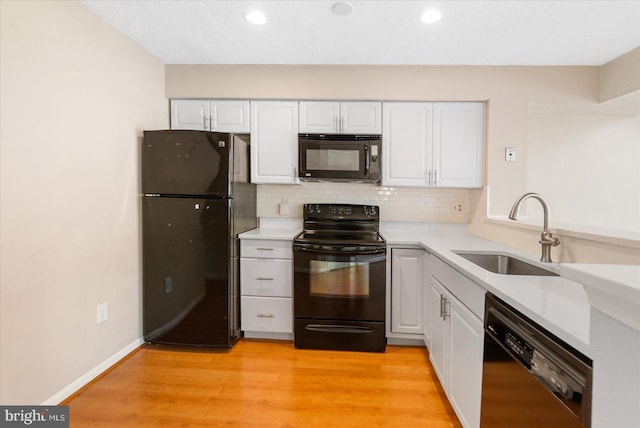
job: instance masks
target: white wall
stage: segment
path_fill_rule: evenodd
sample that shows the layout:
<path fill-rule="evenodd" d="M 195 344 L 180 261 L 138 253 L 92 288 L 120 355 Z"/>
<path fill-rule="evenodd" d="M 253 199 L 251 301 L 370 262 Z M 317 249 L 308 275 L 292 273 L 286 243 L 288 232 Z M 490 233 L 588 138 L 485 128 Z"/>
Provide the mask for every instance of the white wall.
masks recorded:
<path fill-rule="evenodd" d="M 0 93 L 1 97 L 0 240 L 0 404 L 42 404 L 118 351 L 139 340 L 141 333 L 141 281 L 139 231 L 139 141 L 143 129 L 168 127 L 168 105 L 164 95 L 164 65 L 76 2 L 62 1 L 0 1 Z M 95 309 L 100 302 L 107 302 L 109 319 L 98 326 Z"/>

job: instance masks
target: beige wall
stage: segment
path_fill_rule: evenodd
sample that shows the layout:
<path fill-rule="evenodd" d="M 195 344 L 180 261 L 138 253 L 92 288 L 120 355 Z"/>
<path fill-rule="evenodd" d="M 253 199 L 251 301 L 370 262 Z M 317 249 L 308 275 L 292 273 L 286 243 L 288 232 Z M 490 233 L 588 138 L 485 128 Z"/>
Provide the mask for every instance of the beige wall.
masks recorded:
<path fill-rule="evenodd" d="M 599 67 L 460 67 L 438 66 L 262 66 L 204 65 L 166 65 L 166 94 L 168 98 L 238 98 L 261 99 L 352 99 L 456 101 L 488 101 L 487 122 L 487 183 L 493 187 L 491 209 L 499 213 L 507 212 L 516 197 L 526 190 L 526 154 L 530 103 L 596 103 L 598 98 Z M 517 147 L 520 161 L 515 163 L 504 163 L 504 150 L 506 146 Z"/>
<path fill-rule="evenodd" d="M 158 61 L 76 2 L 62 1 L 18 2 L 2 0 L 0 4 L 1 187 L 0 284 L 0 404 L 41 404 L 141 337 L 141 279 L 139 233 L 139 138 L 143 129 L 168 127 L 167 101 L 164 97 L 164 66 Z M 101 301 L 108 304 L 109 319 L 98 326 L 95 309 Z"/>
<path fill-rule="evenodd" d="M 640 46 L 631 51 L 609 62 L 601 67 L 600 96 L 600 101 L 605 101 L 640 90 Z"/>

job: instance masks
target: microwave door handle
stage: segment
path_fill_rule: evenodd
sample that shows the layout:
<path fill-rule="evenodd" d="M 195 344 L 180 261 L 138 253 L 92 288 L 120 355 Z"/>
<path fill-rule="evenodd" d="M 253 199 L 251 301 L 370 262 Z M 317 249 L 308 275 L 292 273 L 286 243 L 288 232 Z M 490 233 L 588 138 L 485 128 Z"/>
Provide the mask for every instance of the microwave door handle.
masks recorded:
<path fill-rule="evenodd" d="M 367 175 L 369 174 L 370 164 L 369 149 L 368 145 L 366 145 L 364 146 L 365 156 L 365 175 Z"/>

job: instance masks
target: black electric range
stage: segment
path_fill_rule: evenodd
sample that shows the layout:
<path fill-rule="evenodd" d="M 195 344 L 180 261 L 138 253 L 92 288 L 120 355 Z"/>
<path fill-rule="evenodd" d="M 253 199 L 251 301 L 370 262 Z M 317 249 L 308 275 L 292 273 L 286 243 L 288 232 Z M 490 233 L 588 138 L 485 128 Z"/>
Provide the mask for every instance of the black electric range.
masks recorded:
<path fill-rule="evenodd" d="M 330 204 L 304 204 L 304 231 L 294 239 L 294 344 L 298 348 L 327 349 L 384 352 L 386 344 L 385 329 L 386 283 L 386 242 L 379 232 L 379 207 L 368 205 Z"/>

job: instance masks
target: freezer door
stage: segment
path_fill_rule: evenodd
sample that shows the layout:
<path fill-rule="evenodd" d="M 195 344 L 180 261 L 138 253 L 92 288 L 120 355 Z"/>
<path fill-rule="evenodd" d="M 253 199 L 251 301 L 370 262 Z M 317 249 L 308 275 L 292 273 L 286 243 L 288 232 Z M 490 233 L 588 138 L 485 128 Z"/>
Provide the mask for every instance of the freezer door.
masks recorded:
<path fill-rule="evenodd" d="M 232 273 L 229 233 L 229 200 L 161 197 L 143 197 L 143 327 L 145 341 L 156 343 L 197 346 L 220 346 L 231 347 L 237 338 L 234 332 L 235 317 L 237 301 L 232 295 L 237 286 L 231 283 L 238 278 Z"/>
<path fill-rule="evenodd" d="M 229 195 L 229 158 L 231 143 L 231 134 L 201 131 L 179 130 L 168 130 L 164 131 L 144 131 L 144 139 L 142 145 L 142 194 L 180 195 L 203 195 L 223 197 Z"/>

